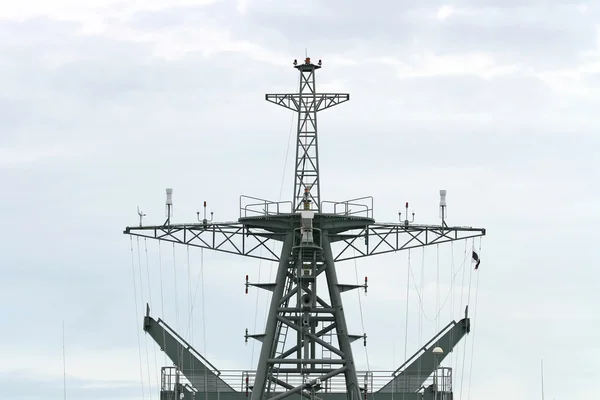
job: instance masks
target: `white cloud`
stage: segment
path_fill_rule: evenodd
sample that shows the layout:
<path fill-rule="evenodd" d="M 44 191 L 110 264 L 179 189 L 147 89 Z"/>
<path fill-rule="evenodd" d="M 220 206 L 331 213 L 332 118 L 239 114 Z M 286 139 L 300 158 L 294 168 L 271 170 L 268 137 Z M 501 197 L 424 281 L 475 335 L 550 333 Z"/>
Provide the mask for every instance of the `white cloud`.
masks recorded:
<path fill-rule="evenodd" d="M 25 20 L 39 16 L 61 21 L 79 22 L 78 32 L 83 35 L 96 36 L 113 40 L 142 44 L 148 44 L 153 47 L 152 56 L 172 61 L 180 59 L 191 53 L 199 53 L 208 58 L 221 53 L 242 53 L 255 60 L 281 66 L 289 63 L 291 56 L 272 51 L 250 40 L 234 38 L 227 22 L 220 19 L 214 19 L 199 12 L 194 17 L 182 19 L 181 23 L 173 27 L 137 27 L 131 24 L 132 18 L 139 13 L 146 12 L 158 13 L 165 9 L 175 9 L 180 6 L 207 6 L 217 0 L 186 0 L 168 1 L 162 0 L 140 1 L 131 1 L 113 0 L 107 3 L 100 0 L 83 2 L 65 0 L 56 4 L 33 1 L 19 3 L 4 10 L 0 18 Z M 243 2 L 239 7 L 246 7 Z"/>
<path fill-rule="evenodd" d="M 66 349 L 66 360 L 64 364 L 66 368 L 68 378 L 85 380 L 86 381 L 136 383 L 140 380 L 138 349 L 108 349 L 101 351 L 83 348 L 76 346 L 71 347 L 67 342 Z M 18 348 L 10 348 L 4 347 L 2 351 L 3 356 L 0 362 L 0 373 L 16 373 L 25 371 L 36 377 L 43 379 L 63 379 L 63 358 L 59 351 L 52 353 L 42 349 L 23 354 Z"/>
<path fill-rule="evenodd" d="M 44 163 L 58 160 L 62 161 L 72 159 L 77 156 L 76 152 L 63 146 L 53 146 L 49 147 L 29 148 L 0 148 L 0 167 L 20 167 L 24 165 L 33 164 Z"/>
<path fill-rule="evenodd" d="M 237 7 L 236 7 L 238 11 L 239 12 L 243 14 L 246 13 L 248 6 L 248 0 L 238 0 L 237 3 Z"/>
<path fill-rule="evenodd" d="M 51 2 L 40 0 L 23 0 L 18 2 L 4 2 L 0 10 L 0 19 L 21 21 L 38 17 L 46 17 L 58 20 L 86 22 L 100 18 L 115 17 L 127 18 L 139 12 L 155 12 L 181 6 L 201 6 L 214 3 L 220 0 L 56 0 Z"/>
<path fill-rule="evenodd" d="M 593 100 L 597 100 L 597 96 L 600 91 L 596 85 L 590 83 L 588 79 L 600 73 L 600 28 L 596 28 L 596 48 L 591 50 L 586 51 L 579 53 L 579 63 L 576 67 L 568 68 L 554 69 L 550 68 L 537 72 L 536 75 L 550 87 L 554 90 L 584 96 Z"/>
<path fill-rule="evenodd" d="M 589 9 L 588 5 L 583 3 L 578 5 L 577 6 L 577 10 L 582 14 L 586 14 Z"/>
<path fill-rule="evenodd" d="M 505 64 L 497 61 L 493 55 L 484 53 L 475 53 L 444 55 L 438 55 L 433 50 L 425 49 L 417 53 L 413 53 L 410 57 L 406 57 L 408 61 L 390 57 L 377 57 L 369 59 L 367 62 L 392 66 L 396 68 L 398 76 L 403 79 L 441 76 L 472 75 L 487 78 L 510 74 L 519 71 L 519 66 L 510 64 Z"/>
<path fill-rule="evenodd" d="M 450 6 L 444 5 L 438 9 L 436 14 L 437 18 L 441 20 L 445 20 L 447 19 L 454 14 L 455 11 L 454 8 Z"/>

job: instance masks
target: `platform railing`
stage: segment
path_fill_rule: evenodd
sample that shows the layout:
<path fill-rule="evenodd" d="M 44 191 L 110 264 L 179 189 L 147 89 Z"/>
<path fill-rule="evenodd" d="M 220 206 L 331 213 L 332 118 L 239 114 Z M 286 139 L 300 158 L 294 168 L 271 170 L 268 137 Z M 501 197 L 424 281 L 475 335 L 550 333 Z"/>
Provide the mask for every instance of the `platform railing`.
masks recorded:
<path fill-rule="evenodd" d="M 240 204 L 240 217 L 248 217 L 259 216 L 274 215 L 292 213 L 293 206 L 291 201 L 277 201 L 277 202 L 245 195 L 241 195 L 239 200 Z"/>
<path fill-rule="evenodd" d="M 346 216 L 373 218 L 373 196 L 368 196 L 342 201 L 321 201 L 321 213 L 327 213 Z"/>
<path fill-rule="evenodd" d="M 413 381 L 420 385 L 422 383 L 421 390 L 436 384 L 436 378 L 435 373 L 423 383 L 421 378 L 417 376 L 407 376 L 397 380 L 392 385 L 388 385 L 394 377 L 392 371 L 357 371 L 357 377 L 362 390 L 366 389 L 367 393 L 372 393 L 377 392 L 382 389 L 381 393 L 400 393 L 404 391 L 406 387 L 413 387 L 417 385 L 410 385 Z M 230 385 L 234 390 L 242 392 L 251 392 L 253 387 L 256 374 L 256 371 L 242 370 L 221 370 L 220 378 Z M 446 367 L 442 367 L 438 370 L 437 381 L 437 387 L 439 392 L 452 392 L 452 379 L 451 368 Z M 341 374 L 329 379 L 327 385 L 323 384 L 320 392 L 329 393 L 341 393 L 346 392 L 346 388 L 344 374 Z M 291 385 L 297 386 L 303 383 L 303 377 L 296 373 L 279 373 L 278 379 Z M 318 377 L 315 373 L 308 376 L 308 380 L 314 379 Z M 187 381 L 182 377 L 182 383 Z M 211 391 L 209 387 L 207 391 Z M 279 390 L 283 391 L 280 387 Z"/>

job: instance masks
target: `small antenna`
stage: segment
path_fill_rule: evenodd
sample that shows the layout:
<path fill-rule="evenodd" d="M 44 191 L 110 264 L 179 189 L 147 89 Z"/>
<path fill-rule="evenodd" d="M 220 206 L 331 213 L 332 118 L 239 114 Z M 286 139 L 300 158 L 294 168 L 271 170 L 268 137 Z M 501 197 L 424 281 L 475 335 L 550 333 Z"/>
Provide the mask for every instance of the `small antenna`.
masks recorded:
<path fill-rule="evenodd" d="M 201 212 L 197 211 L 197 219 L 203 223 L 203 225 L 207 225 L 208 223 L 213 221 L 213 217 L 214 213 L 211 211 L 210 216 L 211 214 L 211 218 L 209 221 L 207 218 L 207 203 L 205 200 L 203 206 L 204 207 L 204 211 L 203 218 L 204 219 L 200 220 L 200 213 Z"/>
<path fill-rule="evenodd" d="M 173 201 L 172 197 L 173 189 L 171 188 L 167 188 L 166 191 L 166 209 L 167 219 L 165 225 L 170 225 L 170 219 L 172 215 L 173 205 Z"/>
<path fill-rule="evenodd" d="M 446 190 L 442 189 L 441 191 L 440 189 L 440 214 L 442 221 L 442 226 L 446 226 L 445 220 L 446 216 L 446 205 L 447 207 L 446 198 L 446 194 L 447 194 Z"/>
<path fill-rule="evenodd" d="M 399 219 L 402 224 L 402 222 L 405 224 L 403 225 L 407 226 L 411 223 L 414 222 L 414 218 L 415 214 L 413 211 L 412 215 L 412 219 L 410 222 L 407 218 L 403 221 L 402 220 L 401 218 L 402 213 L 400 212 L 397 214 L 399 215 Z M 405 204 L 406 213 L 406 217 L 408 218 L 409 212 L 408 213 L 409 204 L 407 201 Z"/>
<path fill-rule="evenodd" d="M 63 388 L 64 400 L 66 400 L 67 396 L 66 381 L 66 366 L 65 345 L 65 324 L 63 319 L 62 328 L 62 340 L 63 360 Z"/>
<path fill-rule="evenodd" d="M 139 216 L 139 226 L 142 227 L 142 223 L 143 217 L 147 216 L 146 215 L 143 211 L 140 210 L 139 205 L 137 208 L 137 212 Z"/>

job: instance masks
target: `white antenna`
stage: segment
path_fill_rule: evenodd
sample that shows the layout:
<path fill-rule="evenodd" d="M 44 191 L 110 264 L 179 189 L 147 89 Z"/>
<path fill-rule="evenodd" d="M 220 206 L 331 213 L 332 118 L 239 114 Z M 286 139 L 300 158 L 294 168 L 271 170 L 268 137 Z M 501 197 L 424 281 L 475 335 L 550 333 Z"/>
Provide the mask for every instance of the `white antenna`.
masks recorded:
<path fill-rule="evenodd" d="M 146 216 L 146 214 L 142 211 L 140 209 L 138 205 L 137 210 L 137 212 L 139 216 L 139 226 L 142 227 L 142 221 L 144 216 Z"/>
<path fill-rule="evenodd" d="M 173 189 L 171 188 L 167 188 L 166 191 L 166 197 L 167 195 L 166 202 L 166 209 L 167 219 L 166 224 L 169 225 L 170 223 L 170 219 L 172 215 L 173 201 L 172 197 Z"/>
<path fill-rule="evenodd" d="M 543 359 L 541 359 L 541 399 L 544 400 L 544 380 L 543 363 Z"/>
<path fill-rule="evenodd" d="M 63 384 L 64 400 L 66 400 L 67 396 L 66 381 L 66 366 L 65 345 L 65 326 L 64 321 L 63 319 L 62 330 L 62 340 L 63 360 Z"/>
<path fill-rule="evenodd" d="M 442 189 L 441 191 L 440 189 L 440 205 L 439 203 L 440 209 L 440 214 L 442 221 L 442 225 L 445 225 L 446 211 L 446 204 L 447 206 L 446 199 L 446 195 L 447 191 Z"/>

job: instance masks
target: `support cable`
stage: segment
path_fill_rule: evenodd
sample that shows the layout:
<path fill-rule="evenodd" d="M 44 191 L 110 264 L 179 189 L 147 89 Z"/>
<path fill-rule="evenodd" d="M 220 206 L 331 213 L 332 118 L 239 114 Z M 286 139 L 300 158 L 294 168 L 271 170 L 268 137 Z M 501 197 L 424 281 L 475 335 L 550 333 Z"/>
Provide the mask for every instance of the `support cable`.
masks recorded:
<path fill-rule="evenodd" d="M 293 135 L 293 131 L 294 123 L 296 116 L 296 112 L 293 112 L 288 136 L 288 142 L 284 162 L 284 166 L 282 174 L 279 197 L 279 202 L 282 199 L 285 180 L 285 175 L 287 168 L 287 164 L 289 157 L 290 146 Z M 264 323 L 266 324 L 267 319 L 268 315 L 269 303 L 269 295 L 267 292 L 265 306 Z M 269 277 L 268 282 L 272 282 L 272 278 L 274 262 L 271 260 L 269 271 Z M 276 242 L 273 242 L 272 249 L 273 250 Z M 294 207 L 294 203 L 292 203 L 292 207 Z"/>
<path fill-rule="evenodd" d="M 142 399 L 145 399 L 145 395 L 143 377 L 142 357 L 141 342 L 139 331 L 137 328 L 137 326 L 139 315 L 137 298 L 136 279 L 135 266 L 133 245 L 133 241 L 131 235 L 130 238 L 131 260 L 132 270 L 133 284 L 135 311 L 136 331 L 138 343 L 139 364 L 140 370 L 140 375 L 142 395 Z"/>
<path fill-rule="evenodd" d="M 144 238 L 146 266 L 147 278 L 148 293 L 149 297 L 149 304 L 151 308 L 153 306 L 152 297 L 151 292 L 152 294 L 150 279 L 150 273 L 149 262 L 148 251 L 147 240 L 148 239 Z M 160 371 L 158 368 L 156 346 L 153 346 L 154 358 L 154 369 L 158 375 L 155 375 L 157 388 L 159 388 L 160 383 Z"/>
<path fill-rule="evenodd" d="M 425 249 L 423 246 L 422 253 L 421 274 L 420 289 L 421 290 L 417 289 L 417 294 L 418 292 L 421 308 L 419 315 L 419 321 L 418 328 L 419 336 L 418 340 L 419 346 L 423 346 L 423 317 L 425 316 L 425 312 L 422 298 L 420 293 L 423 293 L 424 288 L 425 266 Z M 418 370 L 417 374 L 421 375 L 421 360 L 419 357 Z"/>
<path fill-rule="evenodd" d="M 462 365 L 461 376 L 461 381 L 460 398 L 462 399 L 463 386 L 464 380 L 464 373 L 466 356 L 467 344 L 467 337 L 465 337 L 464 342 L 464 348 Z M 467 301 L 467 305 L 470 301 L 471 287 L 472 279 L 472 275 L 473 269 L 471 268 L 470 267 L 469 282 Z M 474 248 L 474 239 L 472 242 L 472 248 Z"/>
<path fill-rule="evenodd" d="M 293 130 L 296 112 L 293 112 L 292 115 L 288 137 L 288 142 L 286 147 L 286 151 L 284 159 L 283 169 L 280 187 L 279 197 L 278 201 L 281 201 L 285 182 L 285 176 L 287 168 L 287 163 L 289 158 L 290 146 L 293 135 Z M 265 309 L 263 321 L 266 323 L 268 317 L 269 301 L 269 293 L 265 293 Z M 260 291 L 257 291 L 256 305 L 254 325 L 254 332 L 256 331 L 257 319 L 258 314 L 259 294 Z M 272 280 L 274 262 L 270 261 L 268 282 L 270 283 Z M 251 362 L 251 370 L 253 365 L 255 352 L 255 341 L 252 341 Z M 260 278 L 262 267 L 262 260 L 259 260 L 259 265 L 258 280 L 260 283 Z M 271 251 L 274 251 L 275 245 L 273 241 Z M 262 247 L 260 251 L 262 255 Z M 282 344 L 285 348 L 285 343 Z M 267 345 L 263 343 L 262 345 Z"/>
<path fill-rule="evenodd" d="M 201 296 L 202 318 L 202 325 L 203 347 L 203 353 L 207 356 L 206 337 L 206 324 L 205 301 L 205 296 L 204 273 L 204 250 L 205 249 L 201 248 L 201 261 L 200 266 L 201 288 Z M 204 399 L 207 399 L 208 373 L 208 369 L 205 369 L 204 392 Z"/>
<path fill-rule="evenodd" d="M 164 319 L 165 314 L 164 307 L 163 284 L 162 265 L 161 242 L 162 241 L 158 241 L 159 266 L 160 291 L 161 303 L 161 314 Z M 163 352 L 164 358 L 164 365 L 167 365 L 167 356 L 165 352 Z M 166 335 L 164 329 L 163 332 L 163 343 L 166 343 Z"/>
<path fill-rule="evenodd" d="M 407 361 L 408 339 L 409 304 L 410 282 L 410 277 L 412 273 L 411 268 L 411 249 L 408 249 L 408 260 L 407 277 L 406 296 L 405 329 L 404 352 L 404 357 L 403 361 L 405 362 Z M 404 400 L 405 396 L 405 389 L 402 393 L 402 400 Z M 406 376 L 404 379 L 404 383 L 406 383 Z M 396 368 L 395 364 L 393 368 Z M 394 393 L 395 387 L 392 393 Z"/>
<path fill-rule="evenodd" d="M 436 318 L 435 316 L 436 322 L 436 331 L 433 333 L 436 334 L 439 332 L 439 325 L 440 297 L 440 278 L 439 255 L 439 244 L 437 244 L 436 247 Z"/>
<path fill-rule="evenodd" d="M 193 312 L 195 305 L 199 287 L 201 290 L 202 328 L 202 353 L 207 357 L 206 348 L 206 330 L 205 297 L 204 274 L 204 249 L 201 248 L 200 272 L 197 279 L 193 295 L 190 301 L 190 313 L 188 317 L 188 321 L 187 328 L 184 334 L 184 338 L 190 332 L 190 336 L 193 328 L 192 322 L 193 318 Z M 208 369 L 205 369 L 204 374 L 204 393 L 206 399 L 208 387 Z M 195 371 L 192 369 L 192 376 L 195 376 Z"/>
<path fill-rule="evenodd" d="M 142 304 L 144 304 L 143 283 L 142 273 L 141 258 L 141 254 L 139 237 L 136 238 L 137 246 L 138 264 L 138 268 L 140 283 L 140 295 Z M 144 335 L 144 341 L 146 357 L 147 365 L 147 373 L 148 377 L 149 393 L 152 393 L 150 363 L 148 348 L 147 337 L 148 336 Z"/>
<path fill-rule="evenodd" d="M 179 316 L 179 309 L 178 305 L 179 301 L 179 293 L 177 288 L 176 257 L 175 242 L 172 246 L 173 264 L 174 288 L 175 295 L 174 297 L 175 303 L 176 321 L 177 331 L 180 331 L 181 326 Z M 178 371 L 181 371 L 183 363 L 182 357 L 183 355 L 183 347 L 175 364 Z"/>
<path fill-rule="evenodd" d="M 201 248 L 201 262 L 200 266 L 201 288 L 201 295 L 202 317 L 203 352 L 206 354 L 207 349 L 206 340 L 206 323 L 205 300 L 205 292 L 204 269 L 204 250 L 205 249 Z"/>
<path fill-rule="evenodd" d="M 189 246 L 186 246 L 186 258 L 188 278 L 188 309 L 189 313 L 188 328 L 189 334 L 188 339 L 190 343 L 193 343 L 193 324 L 192 301 L 192 284 L 191 273 L 190 254 L 190 250 Z"/>
<path fill-rule="evenodd" d="M 186 246 L 186 258 L 188 277 L 188 305 L 189 311 L 187 333 L 189 343 L 193 344 L 193 308 L 192 304 L 191 283 L 191 274 L 190 255 L 190 251 L 189 246 Z M 192 362 L 193 357 L 191 353 L 189 355 L 189 361 L 192 366 L 191 376 L 195 376 L 195 363 Z"/>
<path fill-rule="evenodd" d="M 448 291 L 443 302 L 441 304 L 439 309 L 435 313 L 433 317 L 429 317 L 425 310 L 424 303 L 424 295 L 419 288 L 416 281 L 411 268 L 409 268 L 411 278 L 419 299 L 420 310 L 423 316 L 427 321 L 432 322 L 440 315 L 451 296 L 451 291 Z M 465 258 L 462 263 L 460 268 L 455 272 L 453 278 L 455 278 L 461 270 L 465 267 L 467 259 Z"/>
<path fill-rule="evenodd" d="M 181 328 L 180 324 L 179 315 L 178 302 L 179 304 L 179 293 L 177 287 L 177 283 L 176 262 L 176 256 L 175 245 L 174 242 L 172 246 L 173 262 L 173 273 L 174 279 L 175 305 L 176 317 L 177 331 Z"/>
<path fill-rule="evenodd" d="M 450 320 L 454 320 L 455 310 L 455 302 L 454 285 L 455 275 L 454 268 L 455 270 L 454 248 L 454 244 L 455 243 L 451 242 L 451 274 L 450 285 L 451 307 L 451 311 Z M 454 358 L 453 356 L 454 352 L 452 351 L 450 354 L 450 366 L 452 366 Z M 451 337 L 453 343 L 453 333 Z"/>
<path fill-rule="evenodd" d="M 473 367 L 473 363 L 475 336 L 474 336 L 476 324 L 472 330 L 471 347 L 470 368 L 469 375 L 468 388 L 468 392 L 467 399 L 470 399 L 471 386 L 471 382 Z M 476 282 L 475 298 L 473 319 L 476 321 L 477 310 L 478 298 L 479 276 L 479 269 L 476 274 L 477 275 Z M 478 254 L 481 260 L 481 246 L 482 240 L 480 237 L 479 242 Z"/>
<path fill-rule="evenodd" d="M 460 307 L 460 310 L 463 310 L 465 308 L 464 299 L 465 277 L 466 269 L 463 269 L 462 279 L 461 286 Z M 466 261 L 467 255 L 467 241 L 465 241 L 464 253 L 464 257 Z M 457 356 L 456 359 L 455 370 L 457 370 L 458 372 L 459 360 L 459 356 Z"/>

